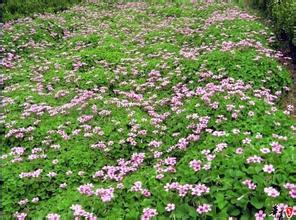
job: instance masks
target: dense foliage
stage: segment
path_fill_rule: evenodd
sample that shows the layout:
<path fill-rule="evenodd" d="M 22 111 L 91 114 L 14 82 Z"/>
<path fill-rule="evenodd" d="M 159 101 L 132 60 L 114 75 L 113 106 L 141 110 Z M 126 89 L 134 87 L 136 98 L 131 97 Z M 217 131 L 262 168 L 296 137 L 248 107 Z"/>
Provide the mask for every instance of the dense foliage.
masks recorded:
<path fill-rule="evenodd" d="M 2 185 L 2 219 L 35 219 L 123 219 L 225 219 L 232 216 L 241 219 L 268 219 L 273 206 L 278 203 L 278 213 L 288 206 L 295 206 L 296 190 L 295 161 L 296 123 L 289 117 L 294 107 L 289 105 L 286 110 L 278 109 L 277 102 L 289 89 L 291 78 L 289 72 L 278 60 L 283 58 L 281 53 L 270 48 L 274 40 L 274 34 L 253 16 L 230 4 L 186 4 L 177 6 L 173 3 L 162 4 L 126 3 L 107 8 L 102 4 L 82 4 L 57 14 L 47 14 L 5 23 L 3 28 L 2 95 L 2 153 L 1 157 Z"/>
<path fill-rule="evenodd" d="M 261 11 L 263 15 L 267 16 L 269 18 L 273 21 L 278 39 L 286 41 L 289 43 L 290 48 L 294 61 L 296 62 L 296 0 L 235 0 L 242 4 L 250 6 Z"/>
<path fill-rule="evenodd" d="M 0 6 L 1 11 L 4 22 L 13 19 L 20 18 L 26 16 L 33 15 L 34 13 L 55 12 L 66 9 L 74 4 L 81 2 L 81 0 L 3 0 L 1 5 Z"/>

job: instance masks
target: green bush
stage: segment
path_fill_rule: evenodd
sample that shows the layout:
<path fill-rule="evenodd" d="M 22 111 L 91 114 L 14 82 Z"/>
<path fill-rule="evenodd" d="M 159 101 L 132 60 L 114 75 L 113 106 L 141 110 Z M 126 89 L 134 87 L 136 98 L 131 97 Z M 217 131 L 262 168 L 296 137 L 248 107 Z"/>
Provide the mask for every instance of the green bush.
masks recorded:
<path fill-rule="evenodd" d="M 296 15 L 295 13 L 296 9 L 296 2 L 293 0 L 286 0 L 279 4 L 274 3 L 271 7 L 271 15 L 274 21 L 275 21 L 276 28 L 280 34 L 281 30 L 282 31 L 286 33 L 288 35 L 288 39 L 292 41 L 293 41 L 294 38 L 294 44 L 296 45 L 295 39 Z"/>
<path fill-rule="evenodd" d="M 81 2 L 81 0 L 4 0 L 2 5 L 1 6 L 1 10 L 4 22 L 5 21 L 15 19 L 26 16 L 32 15 L 33 13 L 54 12 L 67 9 L 70 6 L 77 3 Z"/>

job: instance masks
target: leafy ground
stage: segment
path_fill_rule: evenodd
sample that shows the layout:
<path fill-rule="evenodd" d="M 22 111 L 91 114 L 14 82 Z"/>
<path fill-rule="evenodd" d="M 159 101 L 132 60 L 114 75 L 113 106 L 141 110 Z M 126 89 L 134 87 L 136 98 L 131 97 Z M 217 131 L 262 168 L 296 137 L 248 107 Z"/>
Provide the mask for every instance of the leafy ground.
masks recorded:
<path fill-rule="evenodd" d="M 2 178 L 2 215 L 3 219 L 61 219 L 164 219 L 225 219 L 232 216 L 242 219 L 268 218 L 273 206 L 280 203 L 279 212 L 286 206 L 295 206 L 296 190 L 296 147 L 296 124 L 290 115 L 293 105 L 281 110 L 277 105 L 291 85 L 291 77 L 285 66 L 280 65 L 282 54 L 271 49 L 274 39 L 272 32 L 255 18 L 231 4 L 161 4 L 128 3 L 115 5 L 93 4 L 83 4 L 57 14 L 46 14 L 34 19 L 28 18 L 3 24 L 3 51 L 5 55 L 3 60 L 1 132 L 2 150 L 1 162 Z"/>

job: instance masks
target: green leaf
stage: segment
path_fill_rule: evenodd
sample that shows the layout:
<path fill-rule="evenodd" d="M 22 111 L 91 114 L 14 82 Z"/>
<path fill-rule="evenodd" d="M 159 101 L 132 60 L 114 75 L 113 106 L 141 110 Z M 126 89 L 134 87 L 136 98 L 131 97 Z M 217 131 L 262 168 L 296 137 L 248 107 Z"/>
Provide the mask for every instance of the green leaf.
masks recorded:
<path fill-rule="evenodd" d="M 263 206 L 264 205 L 263 202 L 258 200 L 257 197 L 253 197 L 251 200 L 251 204 L 257 209 L 261 209 Z"/>
<path fill-rule="evenodd" d="M 234 207 L 231 207 L 229 212 L 230 216 L 236 216 L 240 214 L 240 210 Z"/>
<path fill-rule="evenodd" d="M 219 193 L 216 194 L 216 198 L 218 205 L 219 209 L 223 209 L 223 208 L 227 203 L 228 202 L 224 200 L 224 194 L 219 192 Z"/>

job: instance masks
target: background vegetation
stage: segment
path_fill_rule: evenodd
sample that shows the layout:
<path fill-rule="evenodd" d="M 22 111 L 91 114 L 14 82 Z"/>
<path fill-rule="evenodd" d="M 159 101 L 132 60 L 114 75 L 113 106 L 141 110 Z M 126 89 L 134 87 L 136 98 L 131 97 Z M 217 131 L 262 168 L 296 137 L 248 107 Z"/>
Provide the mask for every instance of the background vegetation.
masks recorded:
<path fill-rule="evenodd" d="M 12 19 L 16 19 L 24 16 L 28 16 L 34 14 L 34 13 L 55 12 L 66 9 L 70 6 L 78 3 L 82 1 L 80 0 L 4 0 L 0 7 L 2 13 L 3 21 L 7 21 Z"/>
<path fill-rule="evenodd" d="M 263 16 L 270 18 L 273 22 L 277 36 L 279 40 L 287 42 L 287 46 L 289 47 L 294 62 L 296 62 L 296 12 L 295 14 L 296 8 L 296 0 L 235 0 L 242 6 L 252 7 L 251 8 L 259 10 Z"/>

